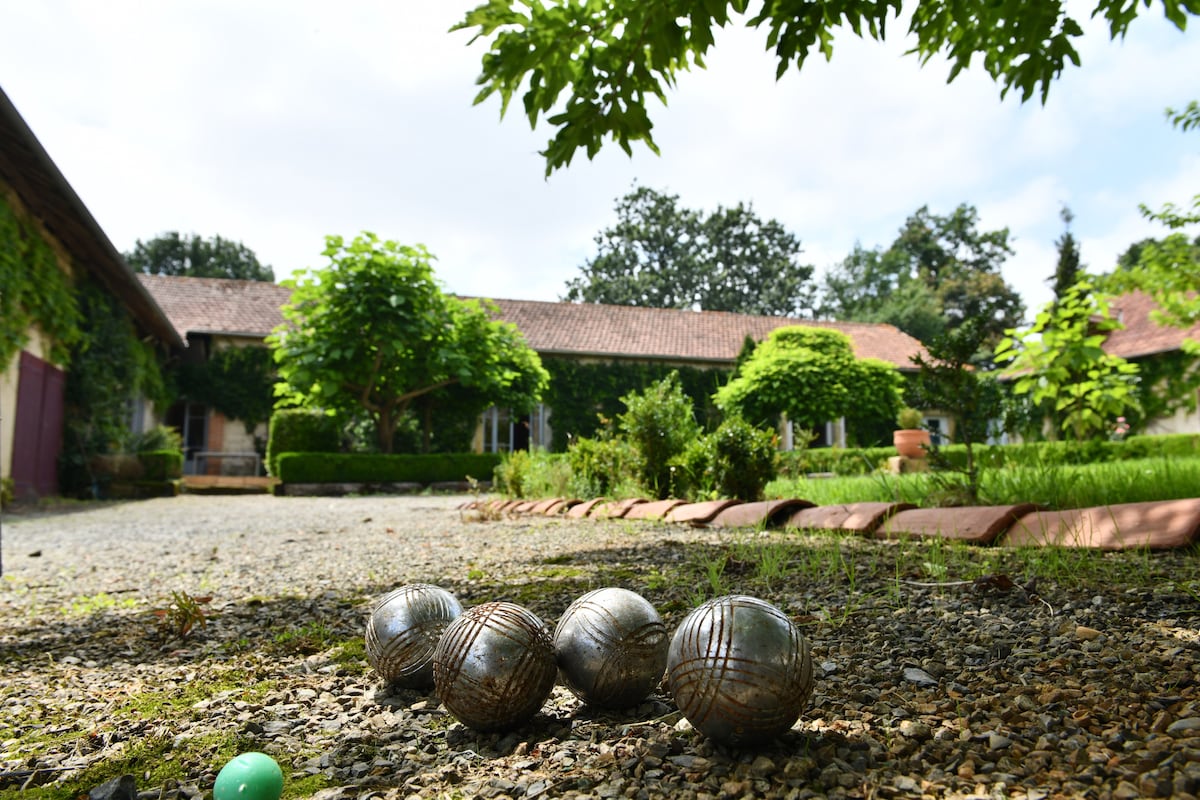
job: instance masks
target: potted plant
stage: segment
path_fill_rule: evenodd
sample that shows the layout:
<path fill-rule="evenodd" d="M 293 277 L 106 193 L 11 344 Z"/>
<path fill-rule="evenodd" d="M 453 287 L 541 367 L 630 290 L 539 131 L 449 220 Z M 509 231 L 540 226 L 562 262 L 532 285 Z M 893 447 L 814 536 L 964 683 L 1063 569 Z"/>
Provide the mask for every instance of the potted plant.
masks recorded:
<path fill-rule="evenodd" d="M 910 458 L 924 458 L 931 441 L 929 430 L 922 429 L 923 417 L 920 411 L 910 407 L 905 407 L 899 412 L 897 418 L 898 429 L 893 434 L 893 442 L 898 454 Z"/>

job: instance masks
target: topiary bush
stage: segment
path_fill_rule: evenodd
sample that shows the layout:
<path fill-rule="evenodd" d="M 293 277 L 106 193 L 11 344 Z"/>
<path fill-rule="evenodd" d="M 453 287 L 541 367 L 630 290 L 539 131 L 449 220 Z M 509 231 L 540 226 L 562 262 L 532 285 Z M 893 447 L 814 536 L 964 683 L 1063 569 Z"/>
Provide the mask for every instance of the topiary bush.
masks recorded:
<path fill-rule="evenodd" d="M 268 472 L 272 475 L 280 478 L 278 459 L 281 453 L 337 453 L 340 448 L 340 433 L 335 418 L 320 411 L 309 409 L 284 409 L 276 412 L 271 416 L 266 456 Z"/>

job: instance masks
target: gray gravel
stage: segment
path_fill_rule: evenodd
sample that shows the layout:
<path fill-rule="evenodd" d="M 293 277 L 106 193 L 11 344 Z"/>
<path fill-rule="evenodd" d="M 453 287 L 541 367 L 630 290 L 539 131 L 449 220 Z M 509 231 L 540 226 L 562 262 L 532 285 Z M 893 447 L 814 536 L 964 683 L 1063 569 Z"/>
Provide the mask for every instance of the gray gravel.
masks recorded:
<path fill-rule="evenodd" d="M 237 750 L 265 749 L 283 765 L 289 793 L 323 797 L 629 797 L 633 798 L 852 797 L 1195 797 L 1200 790 L 1200 576 L 1195 552 L 1093 556 L 1088 566 L 1041 564 L 1038 581 L 1026 583 L 1031 564 L 1006 553 L 861 541 L 776 532 L 730 532 L 641 523 L 511 518 L 479 521 L 457 508 L 463 497 L 303 498 L 187 496 L 3 517 L 4 576 L 0 596 L 0 793 L 45 786 L 53 797 L 72 797 L 137 762 L 143 797 L 197 797 L 209 792 L 222 761 Z M 560 686 L 534 722 L 508 734 L 476 734 L 448 716 L 432 693 L 388 688 L 362 663 L 361 634 L 372 599 L 395 586 L 416 581 L 440 583 L 469 605 L 502 598 L 525 604 L 551 624 L 574 597 L 600 585 L 626 585 L 654 602 L 670 628 L 714 589 L 760 596 L 790 613 L 812 641 L 818 679 L 810 705 L 792 731 L 769 745 L 739 751 L 705 740 L 683 720 L 665 692 L 622 714 L 593 714 Z M 173 593 L 204 599 L 206 622 L 185 639 L 166 633 Z M 714 588 L 704 570 L 714 562 L 725 565 Z M 155 767 L 133 759 L 154 752 Z"/>

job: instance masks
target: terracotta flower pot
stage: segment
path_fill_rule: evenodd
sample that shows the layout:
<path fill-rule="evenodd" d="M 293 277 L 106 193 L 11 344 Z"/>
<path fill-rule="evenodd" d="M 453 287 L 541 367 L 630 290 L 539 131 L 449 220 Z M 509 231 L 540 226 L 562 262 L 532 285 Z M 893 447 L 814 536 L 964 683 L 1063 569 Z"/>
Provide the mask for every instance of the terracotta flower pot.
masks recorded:
<path fill-rule="evenodd" d="M 922 458 L 926 456 L 928 447 L 931 442 L 930 432 L 922 429 L 900 429 L 893 432 L 893 443 L 899 455 L 911 458 Z"/>

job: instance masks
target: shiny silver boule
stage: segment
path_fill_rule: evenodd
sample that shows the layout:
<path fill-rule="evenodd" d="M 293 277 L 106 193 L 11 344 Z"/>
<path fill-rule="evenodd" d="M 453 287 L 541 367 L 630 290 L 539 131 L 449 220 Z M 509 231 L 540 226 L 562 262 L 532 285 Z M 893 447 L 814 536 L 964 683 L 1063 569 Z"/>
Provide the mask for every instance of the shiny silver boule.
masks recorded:
<path fill-rule="evenodd" d="M 651 604 L 640 595 L 627 589 L 611 587 L 592 591 L 576 599 L 563 614 L 554 631 L 554 645 L 562 682 L 582 701 L 597 708 L 620 709 L 637 705 L 660 683 L 665 670 L 669 638 L 660 616 Z"/>
<path fill-rule="evenodd" d="M 554 686 L 557 670 L 550 631 L 538 615 L 511 602 L 497 601 L 482 604 L 466 611 L 446 628 L 433 656 L 435 690 L 446 709 L 463 724 L 478 731 L 497 731 L 515 728 L 532 718 L 547 700 Z"/>
<path fill-rule="evenodd" d="M 426 584 L 411 584 L 400 587 L 376 600 L 366 627 L 365 644 L 367 661 L 387 681 L 406 688 L 426 688 L 433 685 L 433 653 L 446 626 L 462 613 L 461 605 L 454 595 L 442 588 Z"/>
<path fill-rule="evenodd" d="M 677 706 L 693 727 L 714 740 L 737 745 L 764 741 L 786 732 L 795 723 L 808 700 L 812 687 L 812 666 L 808 642 L 791 620 L 779 609 L 757 598 L 733 595 L 712 599 L 692 611 L 677 628 L 668 651 L 667 681 Z"/>

